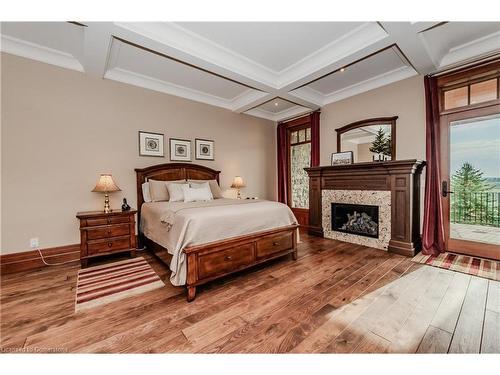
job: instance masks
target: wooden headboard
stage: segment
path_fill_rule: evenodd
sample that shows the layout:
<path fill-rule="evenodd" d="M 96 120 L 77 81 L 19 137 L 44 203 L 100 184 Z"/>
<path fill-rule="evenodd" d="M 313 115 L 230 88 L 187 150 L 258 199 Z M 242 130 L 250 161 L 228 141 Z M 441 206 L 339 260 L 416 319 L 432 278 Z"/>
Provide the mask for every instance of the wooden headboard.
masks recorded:
<path fill-rule="evenodd" d="M 150 179 L 162 181 L 167 181 L 188 179 L 199 180 L 211 180 L 215 179 L 219 184 L 219 176 L 220 172 L 204 166 L 188 163 L 166 163 L 143 168 L 135 168 L 136 176 L 137 199 L 138 222 L 140 222 L 141 205 L 144 203 L 142 191 L 142 184 Z"/>

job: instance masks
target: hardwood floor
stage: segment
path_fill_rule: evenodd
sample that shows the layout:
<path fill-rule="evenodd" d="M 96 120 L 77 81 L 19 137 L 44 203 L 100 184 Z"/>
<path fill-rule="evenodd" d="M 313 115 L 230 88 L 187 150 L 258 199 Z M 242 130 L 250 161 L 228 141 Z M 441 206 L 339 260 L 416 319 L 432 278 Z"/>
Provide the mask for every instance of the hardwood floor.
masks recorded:
<path fill-rule="evenodd" d="M 285 259 L 209 284 L 201 289 L 197 298 L 192 304 L 186 302 L 183 288 L 174 287 L 169 283 L 167 268 L 144 251 L 138 255 L 144 256 L 166 283 L 166 287 L 75 314 L 74 306 L 77 266 L 62 266 L 1 276 L 1 347 L 3 352 L 144 352 L 241 353 L 381 353 L 448 352 L 459 353 L 500 353 L 500 283 L 467 275 L 413 263 L 407 258 L 382 251 L 301 234 L 298 260 Z"/>

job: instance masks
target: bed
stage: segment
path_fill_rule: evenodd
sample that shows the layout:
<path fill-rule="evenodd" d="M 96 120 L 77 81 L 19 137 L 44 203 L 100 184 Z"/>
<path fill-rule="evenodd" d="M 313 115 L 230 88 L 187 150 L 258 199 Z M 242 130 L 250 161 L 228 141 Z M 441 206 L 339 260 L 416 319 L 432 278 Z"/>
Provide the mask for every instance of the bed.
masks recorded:
<path fill-rule="evenodd" d="M 155 253 L 172 271 L 171 278 L 172 285 L 185 285 L 187 290 L 187 299 L 190 303 L 195 299 L 197 286 L 253 266 L 291 254 L 293 259 L 297 259 L 297 222 L 289 207 L 277 202 L 258 200 L 215 199 L 207 202 L 145 202 L 142 190 L 143 183 L 150 180 L 163 181 L 194 180 L 215 180 L 219 184 L 219 171 L 200 165 L 184 163 L 166 163 L 136 170 L 139 234 L 139 243 Z"/>

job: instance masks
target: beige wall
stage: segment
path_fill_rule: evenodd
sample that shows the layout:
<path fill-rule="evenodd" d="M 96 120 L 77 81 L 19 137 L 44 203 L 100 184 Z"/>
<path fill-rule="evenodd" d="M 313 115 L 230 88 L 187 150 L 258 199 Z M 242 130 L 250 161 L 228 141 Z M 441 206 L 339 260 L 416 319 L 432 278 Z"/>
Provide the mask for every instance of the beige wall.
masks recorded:
<path fill-rule="evenodd" d="M 320 147 L 321 155 L 321 165 L 330 165 L 331 153 L 336 152 L 336 134 L 335 129 L 359 120 L 378 117 L 399 116 L 396 127 L 396 158 L 400 160 L 416 158 L 425 160 L 425 109 L 423 76 L 416 76 L 376 89 L 328 105 L 322 108 L 320 121 L 321 125 L 321 143 Z"/>
<path fill-rule="evenodd" d="M 425 160 L 425 102 L 423 76 L 416 76 L 376 89 L 328 105 L 322 108 L 320 121 L 321 127 L 320 155 L 321 165 L 330 165 L 331 153 L 336 152 L 336 134 L 335 129 L 359 120 L 380 117 L 399 116 L 396 126 L 396 159 L 400 160 L 407 159 L 416 159 Z M 425 173 L 424 169 L 421 179 L 421 203 L 420 214 L 422 220 Z"/>
<path fill-rule="evenodd" d="M 84 74 L 9 55 L 2 54 L 1 142 L 2 254 L 29 250 L 29 238 L 39 237 L 41 248 L 79 243 L 78 221 L 75 217 L 76 211 L 101 209 L 104 196 L 91 192 L 101 172 L 111 172 L 122 191 L 111 195 L 112 207 L 119 207 L 122 198 L 127 197 L 132 207 L 136 206 L 135 174 L 134 168 L 168 162 L 168 137 L 192 139 L 196 137 L 215 140 L 215 161 L 198 162 L 221 171 L 221 186 L 228 189 L 234 174 L 243 176 L 247 184 L 244 195 L 275 199 L 276 172 L 275 123 L 207 105 L 107 80 L 92 78 Z M 138 152 L 138 130 L 165 133 L 165 158 L 139 157 Z"/>

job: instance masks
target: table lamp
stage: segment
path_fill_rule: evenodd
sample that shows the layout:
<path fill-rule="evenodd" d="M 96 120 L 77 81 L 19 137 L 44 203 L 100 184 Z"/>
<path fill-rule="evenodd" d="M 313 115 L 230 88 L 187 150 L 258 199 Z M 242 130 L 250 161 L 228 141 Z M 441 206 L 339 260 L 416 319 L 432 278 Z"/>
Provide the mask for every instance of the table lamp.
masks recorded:
<path fill-rule="evenodd" d="M 237 189 L 237 199 L 241 199 L 241 196 L 240 189 L 245 186 L 244 182 L 241 176 L 235 176 L 232 184 L 231 187 Z"/>
<path fill-rule="evenodd" d="M 104 193 L 104 213 L 109 213 L 113 211 L 110 209 L 109 200 L 109 193 L 118 191 L 122 191 L 116 184 L 113 179 L 111 174 L 101 174 L 99 179 L 97 183 L 92 192 L 99 192 Z"/>

